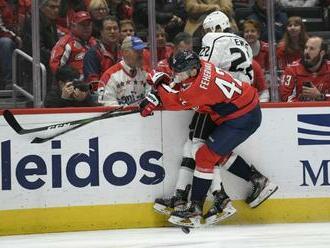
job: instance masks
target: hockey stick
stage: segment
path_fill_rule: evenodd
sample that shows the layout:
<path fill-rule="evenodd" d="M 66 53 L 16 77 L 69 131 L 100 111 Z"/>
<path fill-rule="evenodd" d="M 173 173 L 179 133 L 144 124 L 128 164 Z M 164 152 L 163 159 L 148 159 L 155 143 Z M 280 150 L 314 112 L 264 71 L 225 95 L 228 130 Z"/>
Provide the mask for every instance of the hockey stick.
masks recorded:
<path fill-rule="evenodd" d="M 17 133 L 21 135 L 31 133 L 43 131 L 47 130 L 51 130 L 64 127 L 68 127 L 74 125 L 80 124 L 86 122 L 84 121 L 89 121 L 94 119 L 97 117 L 92 117 L 80 120 L 71 121 L 62 123 L 54 124 L 46 126 L 35 128 L 29 129 L 25 129 L 20 125 L 15 117 L 12 113 L 12 112 L 8 110 L 4 110 L 3 114 L 4 118 L 12 129 L 14 129 Z M 116 109 L 105 113 L 104 115 L 114 112 L 121 109 Z"/>
<path fill-rule="evenodd" d="M 91 118 L 80 120 L 80 124 L 71 128 L 70 128 L 58 133 L 45 138 L 36 137 L 30 142 L 33 143 L 43 143 L 54 138 L 79 128 L 92 122 L 100 120 L 109 118 L 122 116 L 140 112 L 138 111 L 140 110 L 133 110 L 131 111 L 130 111 L 114 113 L 114 111 L 110 111 L 103 114 L 99 116 Z"/>
<path fill-rule="evenodd" d="M 120 110 L 124 108 L 124 106 L 119 106 L 121 107 L 116 108 L 105 113 L 100 116 L 87 118 L 85 119 L 71 121 L 62 123 L 54 124 L 37 128 L 25 129 L 20 125 L 15 117 L 10 110 L 4 110 L 3 113 L 4 118 L 11 128 L 15 130 L 16 132 L 17 133 L 21 135 L 31 133 L 48 130 L 51 130 L 64 127 L 67 127 L 87 122 L 92 121 L 96 118 L 99 119 L 102 115 L 102 118 L 107 118 L 106 116 L 112 113 Z"/>

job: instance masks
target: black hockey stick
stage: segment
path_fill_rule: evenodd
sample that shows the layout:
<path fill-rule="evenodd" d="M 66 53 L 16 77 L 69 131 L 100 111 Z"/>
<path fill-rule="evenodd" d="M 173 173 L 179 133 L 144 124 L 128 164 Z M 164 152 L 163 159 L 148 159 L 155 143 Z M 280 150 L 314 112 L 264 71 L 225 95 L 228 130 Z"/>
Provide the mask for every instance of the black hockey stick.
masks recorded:
<path fill-rule="evenodd" d="M 51 130 L 64 127 L 67 127 L 87 122 L 91 120 L 93 121 L 96 118 L 100 118 L 102 115 L 102 118 L 106 118 L 106 116 L 110 114 L 119 110 L 123 109 L 123 106 L 122 106 L 115 109 L 109 111 L 105 113 L 100 116 L 87 118 L 85 119 L 71 121 L 62 123 L 54 124 L 46 126 L 35 128 L 29 129 L 25 129 L 20 125 L 15 117 L 10 110 L 4 110 L 3 113 L 4 118 L 11 128 L 13 128 L 17 133 L 21 135 L 31 133 L 48 130 Z"/>
<path fill-rule="evenodd" d="M 139 110 L 132 110 L 130 111 L 120 112 L 114 113 L 114 111 L 110 112 L 110 111 L 103 114 L 99 116 L 91 118 L 81 120 L 79 125 L 77 125 L 71 128 L 65 130 L 61 132 L 55 134 L 48 137 L 43 138 L 37 137 L 32 140 L 31 143 L 43 143 L 54 138 L 69 132 L 73 130 L 77 129 L 83 126 L 95 121 L 109 118 L 122 116 L 131 114 L 139 112 Z"/>

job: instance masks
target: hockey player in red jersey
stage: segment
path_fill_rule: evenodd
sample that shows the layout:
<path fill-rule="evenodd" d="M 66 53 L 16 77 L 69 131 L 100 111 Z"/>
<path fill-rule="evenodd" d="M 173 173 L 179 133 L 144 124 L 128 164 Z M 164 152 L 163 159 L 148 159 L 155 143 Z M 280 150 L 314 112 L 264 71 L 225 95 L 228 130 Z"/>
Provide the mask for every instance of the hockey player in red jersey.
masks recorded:
<path fill-rule="evenodd" d="M 212 181 L 214 166 L 223 161 L 231 154 L 231 151 L 253 134 L 260 125 L 261 121 L 261 113 L 257 91 L 247 83 L 235 79 L 228 73 L 216 67 L 212 64 L 200 60 L 197 54 L 188 51 L 179 53 L 173 58 L 172 65 L 174 72 L 174 82 L 180 86 L 178 90 L 174 90 L 168 85 L 161 84 L 157 88 L 157 92 L 150 92 L 146 98 L 140 103 L 140 111 L 142 116 L 146 116 L 151 115 L 153 111 L 157 106 L 161 105 L 168 110 L 186 110 L 191 109 L 203 113 L 208 113 L 216 125 L 209 136 L 205 143 L 201 143 L 193 152 L 196 163 L 193 179 L 192 187 L 191 202 L 189 208 L 183 211 L 173 211 L 168 221 L 178 225 L 192 227 L 197 227 L 201 224 L 203 204 Z M 254 184 L 254 188 L 246 200 L 252 207 L 255 201 L 258 204 L 265 200 L 279 188 L 266 178 L 256 171 L 253 166 L 250 167 L 245 164 L 236 163 L 236 169 Z"/>

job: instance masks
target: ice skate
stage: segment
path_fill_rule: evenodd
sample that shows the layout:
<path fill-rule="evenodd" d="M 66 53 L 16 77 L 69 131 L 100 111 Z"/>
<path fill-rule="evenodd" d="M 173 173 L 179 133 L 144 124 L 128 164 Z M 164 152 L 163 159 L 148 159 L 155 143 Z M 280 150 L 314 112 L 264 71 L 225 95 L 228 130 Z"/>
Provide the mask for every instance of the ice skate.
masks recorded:
<path fill-rule="evenodd" d="M 202 211 L 203 203 L 198 201 L 192 201 L 187 209 L 180 211 L 174 211 L 172 212 L 168 221 L 173 224 L 178 226 L 192 228 L 200 227 L 203 224 L 201 223 L 202 217 Z"/>
<path fill-rule="evenodd" d="M 161 214 L 168 215 L 170 215 L 173 211 L 178 210 L 183 210 L 185 207 L 187 203 L 188 197 L 191 187 L 190 183 L 189 185 L 186 186 L 185 190 L 183 190 L 177 189 L 175 195 L 169 198 L 158 198 L 156 199 L 153 207 L 155 211 Z"/>
<path fill-rule="evenodd" d="M 232 206 L 231 200 L 222 187 L 221 191 L 217 191 L 213 192 L 214 197 L 214 201 L 213 205 L 204 216 L 205 222 L 205 224 L 209 225 L 213 225 L 226 219 L 236 213 L 236 209 Z"/>
<path fill-rule="evenodd" d="M 259 172 L 252 166 L 251 167 L 253 174 L 251 178 L 251 181 L 253 185 L 253 189 L 251 194 L 247 197 L 246 202 L 247 203 L 248 203 L 251 208 L 255 208 L 265 201 L 267 199 L 274 193 L 275 193 L 278 188 L 278 186 L 270 182 L 270 180 Z"/>

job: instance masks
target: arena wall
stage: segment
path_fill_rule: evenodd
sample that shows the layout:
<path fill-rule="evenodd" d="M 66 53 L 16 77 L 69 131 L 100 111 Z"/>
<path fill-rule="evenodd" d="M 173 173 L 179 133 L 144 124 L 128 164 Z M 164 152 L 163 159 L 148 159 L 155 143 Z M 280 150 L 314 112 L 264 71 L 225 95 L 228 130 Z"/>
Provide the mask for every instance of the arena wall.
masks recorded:
<path fill-rule="evenodd" d="M 167 226 L 166 218 L 153 212 L 152 203 L 155 198 L 170 195 L 174 188 L 183 145 L 188 133 L 188 125 L 193 112 L 182 112 L 157 111 L 153 117 L 142 118 L 137 114 L 103 120 L 92 123 L 43 144 L 30 144 L 31 140 L 36 136 L 45 137 L 56 131 L 50 131 L 21 135 L 12 130 L 1 116 L 0 121 L 0 235 L 70 231 Z M 223 177 L 225 187 L 239 213 L 223 224 L 279 223 L 302 222 L 330 222 L 330 184 L 329 180 L 330 144 L 330 104 L 322 103 L 309 103 L 308 105 L 294 104 L 264 104 L 262 109 L 263 115 L 262 126 L 249 140 L 236 149 L 238 153 L 252 163 L 280 187 L 273 197 L 257 209 L 249 209 L 244 200 L 252 186 L 223 170 Z M 37 109 L 13 111 L 19 122 L 25 128 L 30 128 L 99 115 L 106 108 L 78 108 L 74 109 Z"/>

